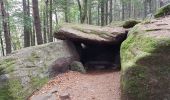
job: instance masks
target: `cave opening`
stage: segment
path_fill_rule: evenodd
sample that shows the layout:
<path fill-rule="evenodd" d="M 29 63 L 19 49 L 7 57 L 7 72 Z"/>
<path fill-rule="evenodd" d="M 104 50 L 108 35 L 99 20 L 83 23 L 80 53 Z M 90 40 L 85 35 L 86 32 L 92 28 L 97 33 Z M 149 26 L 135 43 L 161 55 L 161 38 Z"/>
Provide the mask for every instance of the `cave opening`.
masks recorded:
<path fill-rule="evenodd" d="M 92 43 L 78 42 L 74 42 L 76 48 L 80 57 L 80 60 L 84 66 L 87 70 L 95 70 L 100 69 L 98 70 L 105 69 L 110 69 L 108 70 L 113 69 L 119 70 L 121 69 L 120 56 L 120 49 L 121 43 L 117 44 L 102 44 Z"/>

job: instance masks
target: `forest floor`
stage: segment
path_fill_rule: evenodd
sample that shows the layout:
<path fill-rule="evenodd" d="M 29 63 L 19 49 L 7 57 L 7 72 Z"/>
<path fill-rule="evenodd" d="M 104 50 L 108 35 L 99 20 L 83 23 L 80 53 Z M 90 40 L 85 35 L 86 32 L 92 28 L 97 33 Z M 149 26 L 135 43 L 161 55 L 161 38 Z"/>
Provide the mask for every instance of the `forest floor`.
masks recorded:
<path fill-rule="evenodd" d="M 30 100 L 37 100 L 35 99 L 42 100 L 40 99 L 45 100 L 120 100 L 120 72 L 118 71 L 99 70 L 98 70 L 96 71 L 90 71 L 85 74 L 83 74 L 76 72 L 71 71 L 63 74 L 58 75 L 41 89 L 32 96 Z"/>

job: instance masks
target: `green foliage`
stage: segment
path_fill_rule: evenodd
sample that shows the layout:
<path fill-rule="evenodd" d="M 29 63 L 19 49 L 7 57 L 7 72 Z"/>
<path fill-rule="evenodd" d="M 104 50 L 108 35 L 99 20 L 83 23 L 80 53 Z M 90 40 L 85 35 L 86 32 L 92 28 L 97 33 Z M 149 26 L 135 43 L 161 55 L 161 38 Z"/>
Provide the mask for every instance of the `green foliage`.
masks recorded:
<path fill-rule="evenodd" d="M 154 16 L 156 17 L 154 18 L 164 17 L 162 16 L 170 15 L 170 4 L 168 4 L 164 6 L 159 9 Z"/>

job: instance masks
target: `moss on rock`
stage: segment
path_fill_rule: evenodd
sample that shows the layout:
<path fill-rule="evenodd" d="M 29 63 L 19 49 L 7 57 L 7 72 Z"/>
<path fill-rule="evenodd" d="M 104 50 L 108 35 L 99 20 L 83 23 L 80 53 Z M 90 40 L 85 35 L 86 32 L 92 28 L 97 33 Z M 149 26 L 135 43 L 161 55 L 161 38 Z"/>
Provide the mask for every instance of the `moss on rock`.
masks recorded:
<path fill-rule="evenodd" d="M 158 38 L 153 35 L 151 35 L 153 31 L 157 31 L 158 30 L 148 31 L 147 31 L 141 28 L 145 26 L 145 24 L 140 24 L 136 26 L 130 31 L 130 32 L 128 37 L 126 41 L 124 41 L 121 47 L 121 54 L 122 62 L 121 60 L 122 66 L 122 77 L 121 81 L 122 93 L 122 100 L 169 100 L 170 98 L 170 89 L 169 91 L 170 85 L 170 81 L 166 81 L 170 79 L 170 66 L 170 37 L 166 37 L 162 34 L 160 33 L 161 31 L 154 33 L 160 36 Z"/>
<path fill-rule="evenodd" d="M 23 49 L 13 53 L 12 54 L 2 58 L 0 58 L 0 100 L 25 100 L 35 91 L 40 88 L 50 79 L 51 71 L 52 69 L 53 71 L 52 65 L 55 61 L 55 60 L 63 58 L 67 58 L 70 60 L 66 63 L 71 63 L 73 59 L 74 60 L 78 60 L 74 46 L 71 47 L 72 44 L 70 42 L 58 41 L 59 42 L 50 43 L 32 47 L 26 48 Z"/>
<path fill-rule="evenodd" d="M 123 27 L 126 28 L 131 28 L 135 26 L 136 24 L 140 23 L 140 21 L 134 20 L 127 20 L 129 21 L 125 21 L 123 24 Z"/>
<path fill-rule="evenodd" d="M 154 16 L 156 17 L 154 18 L 164 17 L 162 16 L 170 15 L 170 4 L 168 4 L 164 6 L 159 9 Z"/>

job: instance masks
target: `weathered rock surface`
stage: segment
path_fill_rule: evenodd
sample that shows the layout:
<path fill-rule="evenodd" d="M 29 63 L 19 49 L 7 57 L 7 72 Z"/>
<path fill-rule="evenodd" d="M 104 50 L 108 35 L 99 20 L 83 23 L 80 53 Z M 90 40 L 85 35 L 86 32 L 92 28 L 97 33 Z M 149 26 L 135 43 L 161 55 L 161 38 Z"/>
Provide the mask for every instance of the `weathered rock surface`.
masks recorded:
<path fill-rule="evenodd" d="M 66 24 L 62 26 L 59 30 L 60 31 L 55 32 L 54 37 L 59 39 L 66 40 L 77 41 L 85 43 L 90 43 L 107 44 L 113 44 L 120 43 L 126 38 L 127 32 L 124 28 L 120 27 L 113 27 L 115 28 L 108 27 L 104 27 L 89 25 L 73 24 L 75 25 L 71 24 Z"/>
<path fill-rule="evenodd" d="M 25 99 L 32 94 L 32 92 L 39 88 L 41 86 L 48 81 L 51 76 L 64 72 L 68 70 L 68 65 L 74 61 L 79 59 L 78 55 L 72 43 L 71 43 L 67 41 L 58 41 L 58 42 L 46 44 L 38 46 L 26 48 L 15 52 L 12 54 L 6 57 L 2 58 L 0 58 L 0 100 L 23 100 Z"/>
<path fill-rule="evenodd" d="M 122 96 L 122 100 L 170 100 L 170 47 L 170 16 L 166 16 L 168 17 L 152 20 L 148 23 L 142 23 L 137 25 L 129 32 L 127 40 L 123 42 L 121 49 L 122 67 Z"/>

